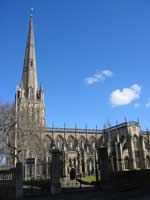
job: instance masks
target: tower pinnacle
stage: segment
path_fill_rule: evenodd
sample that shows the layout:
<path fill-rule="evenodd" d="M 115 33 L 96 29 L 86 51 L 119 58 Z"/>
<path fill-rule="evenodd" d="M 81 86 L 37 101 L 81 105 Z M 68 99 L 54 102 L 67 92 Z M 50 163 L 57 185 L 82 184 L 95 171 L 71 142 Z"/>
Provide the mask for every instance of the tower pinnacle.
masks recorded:
<path fill-rule="evenodd" d="M 35 51 L 34 40 L 33 22 L 32 14 L 31 13 L 30 18 L 29 29 L 27 41 L 26 48 L 25 56 L 24 60 L 24 64 L 22 76 L 22 81 L 25 92 L 25 97 L 27 98 L 31 98 L 36 99 L 38 86 L 37 78 L 36 65 Z"/>

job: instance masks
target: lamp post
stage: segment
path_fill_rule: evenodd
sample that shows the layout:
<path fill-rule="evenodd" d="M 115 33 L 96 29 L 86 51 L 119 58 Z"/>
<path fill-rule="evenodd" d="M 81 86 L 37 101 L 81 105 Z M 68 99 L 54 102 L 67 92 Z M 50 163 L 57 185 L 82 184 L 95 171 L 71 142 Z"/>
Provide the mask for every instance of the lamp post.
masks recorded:
<path fill-rule="evenodd" d="M 17 123 L 18 119 L 17 121 L 18 116 L 18 112 L 17 114 L 18 108 L 18 91 L 19 87 L 17 85 L 16 90 L 15 103 L 15 117 L 16 121 L 15 128 L 15 148 L 14 146 L 15 154 L 15 166 L 16 168 L 17 158 Z"/>

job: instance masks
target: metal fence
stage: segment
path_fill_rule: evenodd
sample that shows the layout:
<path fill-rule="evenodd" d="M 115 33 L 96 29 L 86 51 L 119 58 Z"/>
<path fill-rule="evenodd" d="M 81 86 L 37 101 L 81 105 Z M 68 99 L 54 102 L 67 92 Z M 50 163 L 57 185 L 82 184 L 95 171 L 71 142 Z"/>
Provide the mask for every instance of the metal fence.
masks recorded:
<path fill-rule="evenodd" d="M 22 174 L 22 165 L 21 163 L 17 163 L 16 166 L 16 168 L 14 168 L 7 170 L 0 170 L 0 199 L 3 200 L 7 199 L 8 200 L 15 200 L 21 198 L 22 198 L 23 194 Z"/>
<path fill-rule="evenodd" d="M 32 163 L 26 163 L 24 166 L 24 180 L 28 180 L 35 179 L 33 180 L 44 179 L 50 179 L 51 177 L 51 164 L 50 162 L 47 162 L 38 164 Z"/>

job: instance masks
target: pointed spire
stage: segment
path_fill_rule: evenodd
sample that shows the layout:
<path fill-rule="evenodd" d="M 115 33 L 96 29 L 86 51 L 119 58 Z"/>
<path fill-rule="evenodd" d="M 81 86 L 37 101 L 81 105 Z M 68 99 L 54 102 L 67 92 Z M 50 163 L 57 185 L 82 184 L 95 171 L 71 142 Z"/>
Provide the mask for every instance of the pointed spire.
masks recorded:
<path fill-rule="evenodd" d="M 38 87 L 37 78 L 36 65 L 35 50 L 34 43 L 34 39 L 33 22 L 32 15 L 31 13 L 30 18 L 29 29 L 27 41 L 25 56 L 24 60 L 24 64 L 22 78 L 23 85 L 25 92 L 25 97 L 27 98 L 31 98 L 36 99 L 37 91 Z"/>

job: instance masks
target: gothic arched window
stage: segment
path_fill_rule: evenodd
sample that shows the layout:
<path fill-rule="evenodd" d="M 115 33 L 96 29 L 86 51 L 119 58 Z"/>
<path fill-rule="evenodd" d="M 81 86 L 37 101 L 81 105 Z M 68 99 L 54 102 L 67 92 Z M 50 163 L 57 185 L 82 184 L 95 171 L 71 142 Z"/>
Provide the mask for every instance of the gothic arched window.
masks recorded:
<path fill-rule="evenodd" d="M 80 141 L 79 146 L 80 144 L 80 149 L 82 150 L 86 150 L 86 145 L 87 147 L 86 142 L 86 141 L 85 137 L 81 136 L 80 140 L 78 141 Z"/>
<path fill-rule="evenodd" d="M 96 148 L 96 141 L 95 137 L 92 136 L 90 139 L 89 144 L 90 142 L 91 152 L 93 152 Z"/>
<path fill-rule="evenodd" d="M 60 151 L 64 150 L 64 142 L 62 137 L 60 136 L 57 137 L 57 142 L 56 143 L 57 147 Z"/>
<path fill-rule="evenodd" d="M 133 140 L 134 150 L 137 151 L 138 149 L 138 137 L 135 135 L 134 134 Z"/>
<path fill-rule="evenodd" d="M 93 160 L 90 158 L 87 160 L 87 169 L 88 175 L 92 175 L 94 172 Z"/>
<path fill-rule="evenodd" d="M 150 166 L 150 157 L 148 155 L 146 158 L 146 168 L 148 168 L 149 170 Z"/>
<path fill-rule="evenodd" d="M 53 148 L 53 142 L 52 138 L 48 135 L 47 135 L 44 141 L 45 142 L 45 146 L 48 152 L 51 153 L 51 152 Z"/>
<path fill-rule="evenodd" d="M 75 145 L 75 140 L 72 136 L 68 138 L 67 142 L 68 146 L 68 150 L 71 151 L 72 151 L 76 150 Z"/>
<path fill-rule="evenodd" d="M 129 169 L 129 158 L 126 156 L 124 159 L 124 163 L 125 169 Z"/>

